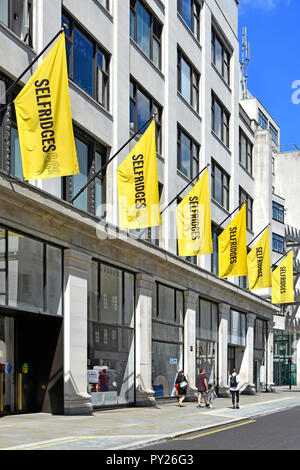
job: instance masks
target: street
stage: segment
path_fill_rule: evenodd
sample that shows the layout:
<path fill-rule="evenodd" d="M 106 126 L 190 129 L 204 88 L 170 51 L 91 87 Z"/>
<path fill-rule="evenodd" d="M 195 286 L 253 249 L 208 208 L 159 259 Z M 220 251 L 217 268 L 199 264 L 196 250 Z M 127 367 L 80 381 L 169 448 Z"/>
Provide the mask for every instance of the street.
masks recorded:
<path fill-rule="evenodd" d="M 149 451 L 156 450 L 252 450 L 300 450 L 300 444 L 299 436 L 300 426 L 300 407 L 296 407 L 291 409 L 281 411 L 255 418 L 251 418 L 239 423 L 235 423 L 198 432 L 145 448 Z"/>

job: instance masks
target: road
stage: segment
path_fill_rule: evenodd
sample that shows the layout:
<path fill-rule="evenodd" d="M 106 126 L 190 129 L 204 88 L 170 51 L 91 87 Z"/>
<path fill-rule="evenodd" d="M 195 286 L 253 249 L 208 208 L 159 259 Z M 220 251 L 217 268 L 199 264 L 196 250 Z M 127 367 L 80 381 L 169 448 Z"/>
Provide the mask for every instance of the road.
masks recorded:
<path fill-rule="evenodd" d="M 194 433 L 160 443 L 154 446 L 148 446 L 144 448 L 148 451 L 155 450 L 224 450 L 300 450 L 300 406 L 255 418 L 250 418 L 244 421 Z"/>

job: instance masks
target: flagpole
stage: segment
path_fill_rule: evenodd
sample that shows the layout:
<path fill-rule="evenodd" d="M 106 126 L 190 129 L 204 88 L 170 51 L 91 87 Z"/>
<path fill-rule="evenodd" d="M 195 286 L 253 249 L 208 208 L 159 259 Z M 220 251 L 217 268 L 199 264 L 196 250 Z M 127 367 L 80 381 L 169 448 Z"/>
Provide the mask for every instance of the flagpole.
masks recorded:
<path fill-rule="evenodd" d="M 210 165 L 210 163 L 208 163 L 194 178 L 190 181 L 189 182 L 165 207 L 161 210 L 161 214 L 180 196 L 187 188 L 188 186 L 192 184 L 192 182 L 204 172 Z M 139 239 L 143 234 L 149 227 L 147 227 L 139 234 Z"/>
<path fill-rule="evenodd" d="M 153 118 L 154 120 L 157 113 L 154 113 L 127 141 L 107 162 L 98 172 L 94 174 L 91 178 L 78 192 L 70 201 L 72 203 L 77 199 L 80 194 L 88 187 L 90 183 L 94 181 L 95 178 L 99 176 L 99 174 L 103 172 L 113 159 L 128 145 Z"/>
<path fill-rule="evenodd" d="M 216 229 L 213 231 L 217 232 L 215 231 L 219 228 L 223 228 L 220 226 L 229 219 L 233 213 L 237 211 L 241 206 L 241 205 L 245 204 L 245 201 L 242 202 L 227 216 L 221 223 L 217 225 Z"/>
<path fill-rule="evenodd" d="M 44 48 L 35 58 L 29 65 L 22 73 L 9 87 L 5 93 L 5 96 L 7 96 L 17 84 L 21 79 L 27 72 L 32 66 L 44 53 L 49 47 L 65 29 L 68 29 L 68 26 L 64 24 L 64 25 L 59 31 Z"/>
<path fill-rule="evenodd" d="M 292 250 L 293 252 L 293 248 L 291 249 L 280 258 L 278 258 L 280 259 L 275 262 L 277 263 L 272 264 L 272 268 L 274 267 L 278 267 L 277 264 L 280 260 L 287 256 Z"/>
<path fill-rule="evenodd" d="M 268 224 L 268 225 L 264 227 L 260 233 L 247 245 L 247 248 L 258 238 L 260 234 L 264 232 L 265 229 L 271 225 L 271 223 Z"/>

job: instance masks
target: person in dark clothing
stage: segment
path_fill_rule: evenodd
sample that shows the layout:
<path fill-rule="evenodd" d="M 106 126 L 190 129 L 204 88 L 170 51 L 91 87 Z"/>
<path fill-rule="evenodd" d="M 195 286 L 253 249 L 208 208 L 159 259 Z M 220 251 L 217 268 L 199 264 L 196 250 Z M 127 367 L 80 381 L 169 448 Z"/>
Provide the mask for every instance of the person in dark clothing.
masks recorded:
<path fill-rule="evenodd" d="M 232 401 L 233 409 L 237 408 L 238 410 L 239 408 L 239 398 L 240 380 L 240 376 L 236 369 L 234 368 L 229 378 L 229 387 L 232 397 Z"/>
<path fill-rule="evenodd" d="M 205 406 L 207 407 L 209 406 L 207 402 L 207 398 L 208 386 L 207 377 L 205 373 L 205 369 L 201 369 L 200 374 L 197 375 L 197 379 L 198 399 L 198 407 L 201 407 L 201 398 L 203 395 Z"/>
<path fill-rule="evenodd" d="M 175 387 L 176 387 L 179 400 L 179 406 L 181 407 L 183 406 L 182 403 L 186 395 L 187 387 L 188 383 L 183 371 L 179 371 L 178 375 L 175 382 Z"/>

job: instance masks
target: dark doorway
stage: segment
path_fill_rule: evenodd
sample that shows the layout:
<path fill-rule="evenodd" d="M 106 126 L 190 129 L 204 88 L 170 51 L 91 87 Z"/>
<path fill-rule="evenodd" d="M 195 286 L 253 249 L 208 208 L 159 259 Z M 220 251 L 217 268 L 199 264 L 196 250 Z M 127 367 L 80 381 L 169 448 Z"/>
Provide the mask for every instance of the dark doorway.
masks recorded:
<path fill-rule="evenodd" d="M 15 324 L 16 328 L 15 332 L 16 358 L 16 371 L 18 387 L 16 387 L 18 411 L 22 413 L 26 413 L 43 412 L 57 414 L 63 414 L 63 336 L 62 327 L 63 323 L 62 318 L 53 317 L 44 315 L 36 315 L 16 319 Z"/>

